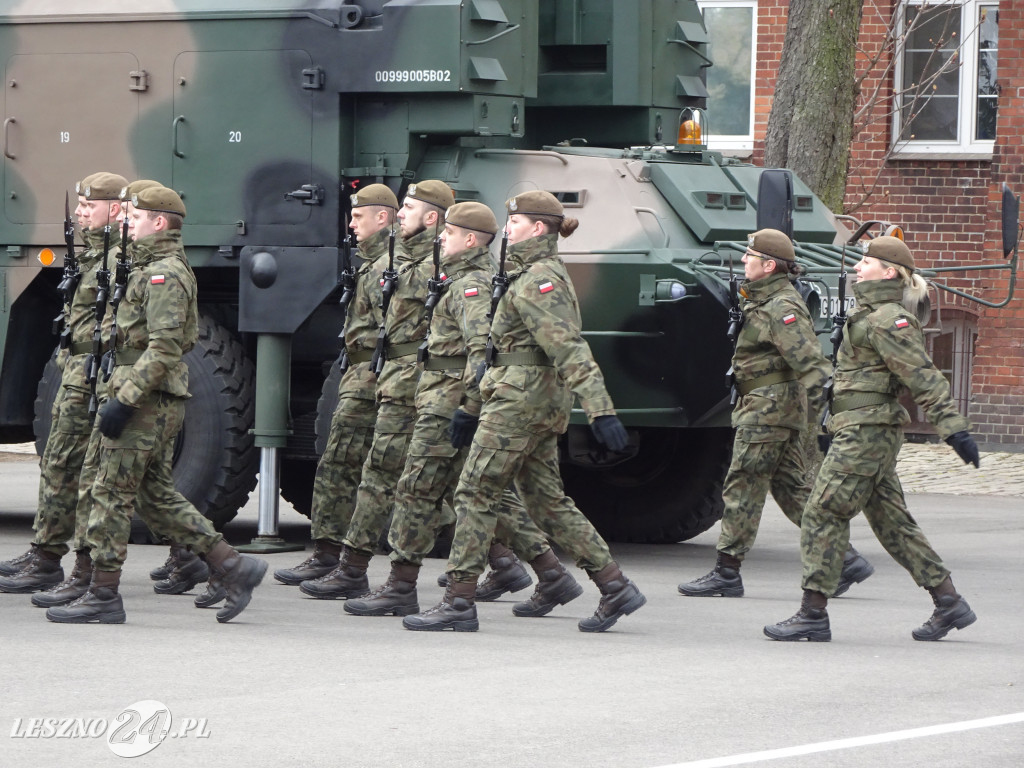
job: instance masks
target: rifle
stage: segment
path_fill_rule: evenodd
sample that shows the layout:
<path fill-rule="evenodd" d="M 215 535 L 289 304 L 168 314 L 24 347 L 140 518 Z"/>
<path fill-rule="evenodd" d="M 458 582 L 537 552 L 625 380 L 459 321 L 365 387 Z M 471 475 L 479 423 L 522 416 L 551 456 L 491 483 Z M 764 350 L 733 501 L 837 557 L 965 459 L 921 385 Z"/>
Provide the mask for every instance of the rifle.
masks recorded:
<path fill-rule="evenodd" d="M 847 319 L 845 303 L 846 299 L 846 287 L 847 277 L 845 261 L 845 242 L 842 249 L 838 289 L 838 305 L 836 313 L 832 317 L 832 327 L 830 335 L 830 340 L 833 349 L 831 357 L 832 369 L 832 374 L 824 385 L 824 396 L 825 402 L 820 424 L 822 433 L 827 433 L 826 426 L 831 414 L 831 406 L 833 398 L 834 381 L 837 364 L 838 352 L 843 340 L 844 328 Z"/>
<path fill-rule="evenodd" d="M 445 283 L 440 274 L 440 252 L 441 248 L 440 227 L 440 216 L 435 227 L 435 237 L 433 243 L 433 259 L 434 273 L 432 278 L 428 280 L 428 294 L 424 304 L 427 335 L 417 351 L 417 362 L 426 363 L 429 358 L 429 330 L 435 308 L 444 293 Z"/>
<path fill-rule="evenodd" d="M 90 418 L 94 417 L 98 409 L 98 401 L 96 389 L 102 354 L 102 324 L 105 313 L 110 288 L 109 284 L 110 272 L 108 268 L 108 257 L 111 227 L 108 223 L 104 228 L 103 254 L 100 268 L 97 272 L 97 293 L 95 305 L 95 322 L 93 334 L 93 347 L 86 362 L 87 382 L 90 388 L 91 395 L 88 410 Z"/>
<path fill-rule="evenodd" d="M 503 229 L 503 235 L 500 247 L 499 264 L 498 272 L 492 278 L 492 293 L 490 310 L 487 315 L 488 320 L 493 321 L 498 304 L 507 291 L 510 281 L 505 269 L 506 256 L 508 244 L 508 218 Z M 497 353 L 491 332 L 489 331 L 488 338 L 485 349 L 485 363 L 487 367 L 493 365 Z M 478 380 L 480 375 L 478 372 Z"/>
<path fill-rule="evenodd" d="M 389 236 L 388 251 L 389 259 L 388 266 L 383 273 L 381 282 L 382 300 L 381 304 L 382 318 L 376 346 L 370 364 L 371 369 L 375 376 L 379 378 L 384 366 L 386 359 L 387 336 L 386 329 L 386 318 L 391 299 L 396 289 L 398 273 L 394 268 L 394 257 L 396 234 L 395 221 L 393 217 Z"/>
<path fill-rule="evenodd" d="M 119 305 L 126 292 L 128 274 L 131 268 L 131 264 L 128 257 L 128 218 L 126 213 L 122 223 L 121 238 L 121 249 L 116 261 L 115 281 L 114 288 L 110 301 L 112 317 L 112 323 L 110 335 L 109 348 L 102 361 L 103 381 L 108 382 L 116 365 L 116 350 L 118 326 L 117 321 L 117 313 Z"/>
<path fill-rule="evenodd" d="M 732 344 L 734 353 L 738 342 L 738 336 L 743 324 L 743 315 L 739 305 L 739 278 L 734 275 L 732 258 L 730 257 L 729 291 L 730 307 L 728 311 L 728 317 L 729 323 L 727 331 L 727 337 Z M 730 391 L 730 406 L 735 406 L 739 395 L 735 380 L 734 368 L 731 364 L 726 377 L 726 386 Z"/>
<path fill-rule="evenodd" d="M 68 324 L 69 309 L 80 281 L 80 269 L 75 251 L 74 238 L 74 225 L 70 213 L 68 193 L 66 191 L 65 207 L 64 236 L 66 247 L 66 254 L 62 279 L 58 286 L 58 290 L 63 296 L 64 305 L 60 313 L 53 321 L 52 330 L 55 335 L 59 335 L 60 339 L 59 343 L 60 349 L 68 349 L 71 343 L 71 329 Z"/>
<path fill-rule="evenodd" d="M 349 368 L 349 361 L 345 344 L 345 329 L 347 322 L 348 309 L 354 293 L 356 282 L 356 272 L 351 261 L 352 240 L 353 236 L 350 231 L 342 240 L 342 267 L 339 277 L 339 284 L 343 290 L 338 303 L 341 310 L 343 321 L 342 327 L 338 337 L 341 344 L 341 349 L 335 363 L 339 368 L 343 377 Z"/>

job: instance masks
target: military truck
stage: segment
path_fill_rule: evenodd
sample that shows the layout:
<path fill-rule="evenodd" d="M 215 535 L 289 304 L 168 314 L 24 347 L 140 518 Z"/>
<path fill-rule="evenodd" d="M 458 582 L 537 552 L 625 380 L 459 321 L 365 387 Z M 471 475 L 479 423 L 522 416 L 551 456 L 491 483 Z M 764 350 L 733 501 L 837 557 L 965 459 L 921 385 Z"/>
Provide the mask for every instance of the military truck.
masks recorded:
<path fill-rule="evenodd" d="M 336 395 L 339 316 L 337 290 L 349 193 L 362 184 L 385 182 L 399 194 L 416 179 L 439 178 L 450 184 L 459 200 L 479 200 L 500 213 L 507 198 L 535 187 L 553 192 L 582 224 L 561 250 L 580 297 L 585 331 L 632 442 L 629 455 L 609 457 L 597 449 L 578 410 L 562 445 L 564 482 L 582 510 L 613 540 L 680 541 L 704 531 L 721 516 L 720 490 L 730 451 L 728 388 L 728 268 L 758 224 L 761 170 L 707 150 L 705 138 L 707 39 L 700 11 L 693 0 L 166 0 L 129 3 L 15 0 L 1 12 L 3 151 L 0 233 L 0 441 L 45 440 L 57 383 L 49 321 L 57 313 L 64 195 L 76 180 L 98 169 L 160 181 L 178 191 L 189 208 L 183 235 L 199 284 L 202 337 L 188 357 L 192 395 L 173 470 L 180 489 L 219 526 L 231 519 L 255 485 L 257 468 L 266 485 L 308 513 L 319 435 L 324 438 Z M 799 179 L 794 179 L 779 221 L 788 218 L 813 277 L 804 289 L 822 331 L 835 295 L 820 275 L 834 273 L 840 256 L 834 219 Z M 47 247 L 59 256 L 49 268 L 38 260 Z"/>

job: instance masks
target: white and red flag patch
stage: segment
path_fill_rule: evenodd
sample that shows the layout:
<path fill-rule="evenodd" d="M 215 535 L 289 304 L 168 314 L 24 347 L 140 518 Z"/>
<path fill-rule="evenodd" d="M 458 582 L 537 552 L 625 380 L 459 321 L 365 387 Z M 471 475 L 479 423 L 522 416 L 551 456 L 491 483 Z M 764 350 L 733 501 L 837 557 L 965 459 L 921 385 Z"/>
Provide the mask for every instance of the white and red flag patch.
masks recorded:
<path fill-rule="evenodd" d="M 151 284 L 156 285 L 163 284 L 165 281 L 165 276 L 162 274 L 156 275 L 151 276 Z"/>
<path fill-rule="evenodd" d="M 554 286 L 550 281 L 546 281 L 538 286 L 539 292 L 543 294 L 554 290 Z"/>
<path fill-rule="evenodd" d="M 796 318 L 795 313 L 791 313 L 786 315 L 782 317 L 782 322 L 787 325 L 795 322 Z"/>
<path fill-rule="evenodd" d="M 479 291 L 477 287 L 465 288 L 464 295 L 467 297 L 473 297 L 479 295 Z"/>
<path fill-rule="evenodd" d="M 894 326 L 898 329 L 902 329 L 908 327 L 910 324 L 908 319 L 904 317 L 898 317 L 894 322 Z"/>

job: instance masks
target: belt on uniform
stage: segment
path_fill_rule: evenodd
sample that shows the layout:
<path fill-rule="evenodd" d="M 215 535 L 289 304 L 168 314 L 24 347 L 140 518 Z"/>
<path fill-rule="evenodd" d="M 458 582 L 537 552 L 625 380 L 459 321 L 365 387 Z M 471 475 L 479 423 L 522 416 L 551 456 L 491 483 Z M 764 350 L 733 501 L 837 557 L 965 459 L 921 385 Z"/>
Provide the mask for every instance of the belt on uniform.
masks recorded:
<path fill-rule="evenodd" d="M 75 342 L 70 345 L 69 349 L 70 355 L 74 356 L 88 354 L 92 352 L 92 342 Z"/>
<path fill-rule="evenodd" d="M 373 354 L 373 350 L 367 349 L 357 349 L 353 351 L 348 351 L 347 355 L 350 364 L 359 364 L 369 362 L 372 358 Z"/>
<path fill-rule="evenodd" d="M 464 369 L 467 363 L 467 356 L 463 355 L 459 356 L 439 356 L 431 355 L 424 364 L 424 371 L 431 371 L 458 370 Z"/>
<path fill-rule="evenodd" d="M 387 348 L 386 359 L 391 360 L 405 357 L 416 354 L 423 340 L 424 339 L 398 344 L 388 344 Z"/>
<path fill-rule="evenodd" d="M 749 380 L 737 381 L 736 386 L 738 391 L 741 396 L 745 396 L 754 390 L 763 386 L 797 380 L 799 375 L 791 369 L 765 374 Z"/>
<path fill-rule="evenodd" d="M 878 392 L 856 392 L 851 394 L 835 397 L 832 402 L 831 411 L 833 415 L 850 410 L 868 406 L 887 404 L 896 402 L 897 398 L 891 394 Z"/>
<path fill-rule="evenodd" d="M 505 353 L 499 352 L 494 355 L 492 365 L 497 366 L 532 365 L 552 367 L 553 363 L 546 353 L 539 349 L 520 352 L 509 352 Z"/>
<path fill-rule="evenodd" d="M 146 350 L 137 348 L 125 348 L 121 349 L 117 349 L 115 353 L 115 361 L 117 366 L 130 365 L 134 365 L 141 357 Z"/>

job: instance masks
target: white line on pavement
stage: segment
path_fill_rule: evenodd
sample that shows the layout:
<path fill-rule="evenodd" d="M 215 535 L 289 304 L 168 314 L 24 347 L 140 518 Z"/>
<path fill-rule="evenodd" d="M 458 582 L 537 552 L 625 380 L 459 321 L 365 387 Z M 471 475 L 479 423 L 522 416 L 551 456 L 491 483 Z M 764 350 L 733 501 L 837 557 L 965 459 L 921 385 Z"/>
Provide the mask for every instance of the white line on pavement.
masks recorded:
<path fill-rule="evenodd" d="M 658 768 L 721 768 L 802 755 L 860 747 L 877 744 L 938 735 L 981 728 L 1024 722 L 1024 712 L 1013 714 L 898 731 L 869 736 L 857 737 L 717 758 L 706 759 L 663 766 Z"/>

